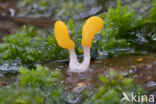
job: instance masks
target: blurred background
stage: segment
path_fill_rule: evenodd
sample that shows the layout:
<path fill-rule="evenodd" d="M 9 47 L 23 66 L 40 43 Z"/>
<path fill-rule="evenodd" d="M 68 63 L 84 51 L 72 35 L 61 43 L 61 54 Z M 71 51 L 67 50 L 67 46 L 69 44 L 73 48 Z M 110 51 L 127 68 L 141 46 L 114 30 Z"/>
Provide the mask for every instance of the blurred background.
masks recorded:
<path fill-rule="evenodd" d="M 52 26 L 55 20 L 61 19 L 62 20 L 68 20 L 72 18 L 77 21 L 83 20 L 84 19 L 93 15 L 96 15 L 101 13 L 106 12 L 109 7 L 116 7 L 116 0 L 0 0 L 0 36 L 1 38 L 4 34 L 8 34 L 13 33 L 18 30 L 21 25 L 28 24 L 28 25 L 32 25 L 44 27 Z M 151 8 L 153 0 L 127 0 L 123 0 L 121 1 L 122 5 L 128 5 L 134 8 L 136 12 L 143 14 L 146 14 L 149 9 Z"/>

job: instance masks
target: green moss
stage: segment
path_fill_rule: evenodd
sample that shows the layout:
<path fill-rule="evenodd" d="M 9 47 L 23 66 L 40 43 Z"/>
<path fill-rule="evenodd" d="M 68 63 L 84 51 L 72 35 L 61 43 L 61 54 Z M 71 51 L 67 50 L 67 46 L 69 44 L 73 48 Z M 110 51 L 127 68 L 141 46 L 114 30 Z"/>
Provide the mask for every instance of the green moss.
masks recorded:
<path fill-rule="evenodd" d="M 39 65 L 34 69 L 30 69 L 32 70 L 22 67 L 20 68 L 19 73 L 18 80 L 12 84 L 8 85 L 4 87 L 4 86 L 0 88 L 0 104 L 7 104 L 11 102 L 13 104 L 64 104 L 74 102 L 73 104 L 79 104 L 77 103 L 85 104 L 103 104 L 104 101 L 105 103 L 106 104 L 122 104 L 121 100 L 122 98 L 122 92 L 129 93 L 133 92 L 137 94 L 138 93 L 143 94 L 144 92 L 142 88 L 138 85 L 131 83 L 133 82 L 132 78 L 126 78 L 123 74 L 123 73 L 120 74 L 115 72 L 114 70 L 110 70 L 109 75 L 108 77 L 102 75 L 98 76 L 102 83 L 94 90 L 90 91 L 84 90 L 86 91 L 81 92 L 81 97 L 79 94 L 75 94 L 72 92 L 67 92 L 65 91 L 65 87 L 63 85 L 63 79 L 62 75 L 58 69 L 51 71 L 46 67 L 45 67 Z M 77 100 L 75 99 L 80 99 L 76 102 L 73 100 Z M 128 104 L 127 102 L 123 104 Z"/>
<path fill-rule="evenodd" d="M 136 13 L 135 12 L 133 9 L 127 6 L 121 7 L 120 0 L 118 0 L 118 3 L 116 8 L 114 9 L 110 7 L 108 10 L 108 12 L 102 15 L 103 14 L 99 15 L 104 18 L 105 22 L 105 26 L 103 30 L 101 32 L 102 38 L 99 43 L 101 53 L 106 53 L 110 55 L 111 56 L 118 56 L 130 54 L 144 54 L 149 52 L 150 51 L 154 51 L 156 48 L 155 44 L 156 42 L 155 38 L 156 34 L 155 27 L 156 29 L 156 26 L 154 22 L 155 19 L 153 18 L 155 14 L 155 12 L 153 12 L 155 9 L 155 4 L 154 4 L 149 13 L 148 16 L 144 17 Z"/>
<path fill-rule="evenodd" d="M 28 64 L 43 61 L 50 59 L 52 60 L 66 58 L 68 53 L 61 49 L 57 44 L 55 39 L 53 35 L 52 35 L 45 37 L 44 35 L 40 35 L 39 33 L 40 32 L 35 29 L 37 28 L 32 27 L 28 27 L 24 26 L 20 31 L 13 35 L 8 35 L 3 38 L 3 40 L 4 42 L 0 44 L 0 58 L 4 60 L 6 60 L 20 58 L 21 60 L 24 64 Z"/>
<path fill-rule="evenodd" d="M 0 97 L 1 98 L 0 101 L 1 104 L 10 104 L 8 103 L 17 104 L 43 104 L 44 98 L 44 96 L 43 96 L 38 88 L 22 88 L 15 85 L 11 86 L 10 86 L 6 88 L 0 89 L 1 94 Z"/>
<path fill-rule="evenodd" d="M 111 7 L 108 10 L 108 12 L 99 15 L 104 19 L 105 25 L 102 31 L 97 34 L 94 39 L 93 42 L 91 49 L 91 53 L 92 57 L 96 57 L 100 55 L 104 56 L 106 55 L 110 57 L 117 57 L 125 55 L 134 54 L 146 54 L 150 52 L 155 52 L 156 46 L 156 26 L 155 22 L 151 22 L 149 21 L 154 21 L 155 9 L 155 4 L 154 4 L 149 13 L 145 16 L 138 14 L 131 8 L 127 6 L 122 7 L 121 4 L 120 0 L 118 0 L 117 5 L 115 9 Z M 77 45 L 76 52 L 80 54 L 78 50 L 82 49 L 81 44 L 81 31 L 82 25 L 77 24 L 74 26 L 72 26 L 73 39 L 76 43 Z M 73 24 L 73 22 L 70 23 Z"/>
<path fill-rule="evenodd" d="M 56 70 L 51 72 L 48 68 L 37 65 L 36 69 L 34 70 L 35 69 L 30 70 L 23 67 L 21 67 L 19 72 L 20 74 L 19 76 L 19 80 L 13 84 L 9 85 L 10 86 L 0 88 L 0 103 L 3 104 L 7 104 L 11 102 L 13 103 L 11 104 L 49 104 L 53 103 L 62 104 L 67 103 L 67 102 L 72 100 L 73 98 L 77 96 L 71 93 L 65 92 L 65 89 L 62 84 L 62 78 L 60 73 L 59 70 Z M 104 83 L 98 87 L 97 92 L 87 92 L 86 94 L 86 91 L 83 92 L 81 98 L 82 96 L 81 103 L 84 104 L 103 104 L 104 101 L 107 104 L 121 104 L 122 92 L 130 93 L 130 91 L 143 93 L 143 91 L 140 86 L 132 84 L 132 79 L 130 78 L 126 78 L 121 74 L 116 73 L 112 70 L 111 69 L 109 76 L 110 77 L 106 77 L 101 75 L 100 74 L 99 79 Z"/>
<path fill-rule="evenodd" d="M 20 73 L 18 81 L 6 87 L 4 87 L 0 88 L 0 103 L 3 104 L 9 104 L 11 101 L 11 104 L 57 104 L 61 104 L 65 103 L 67 99 L 68 93 L 65 92 L 65 89 L 63 85 L 62 84 L 62 78 L 61 74 L 59 70 L 51 71 L 48 68 L 37 65 L 36 69 L 34 69 L 30 70 L 23 67 L 21 67 L 19 73 Z"/>
<path fill-rule="evenodd" d="M 147 17 L 145 22 L 150 23 L 156 23 L 156 17 L 155 19 L 156 13 L 155 14 L 156 8 L 156 2 L 155 2 L 152 7 L 150 11 L 148 16 Z"/>
<path fill-rule="evenodd" d="M 134 92 L 134 94 L 141 93 L 139 94 L 143 94 L 145 93 L 143 89 L 138 85 L 133 84 L 132 82 L 133 82 L 132 78 L 128 78 L 124 77 L 123 73 L 120 74 L 115 72 L 114 70 L 110 70 L 109 72 L 109 76 L 107 77 L 106 77 L 102 75 L 99 76 L 99 78 L 103 83 L 104 84 L 100 84 L 100 85 L 94 94 L 92 94 L 87 98 L 89 99 L 85 99 L 84 104 L 104 104 L 102 103 L 109 104 L 129 104 L 131 103 L 124 101 L 126 102 L 122 102 L 121 100 L 123 97 L 122 93 L 124 92 L 128 94 L 132 92 Z M 89 93 L 84 93 L 87 94 Z"/>
<path fill-rule="evenodd" d="M 105 51 L 106 51 L 110 54 L 114 56 L 118 56 L 118 54 L 122 53 L 126 53 L 127 51 L 130 55 L 129 51 L 130 52 L 135 53 L 133 47 L 131 47 L 131 43 L 126 39 L 132 38 L 128 36 L 127 37 L 127 32 L 133 28 L 137 26 L 137 24 L 142 18 L 141 16 L 136 14 L 134 11 L 134 10 L 127 6 L 121 7 L 120 0 L 118 0 L 117 9 L 109 8 L 107 13 L 105 15 L 104 13 L 105 26 L 102 32 L 101 31 L 102 39 L 103 39 L 100 43 L 100 48 L 102 52 Z"/>

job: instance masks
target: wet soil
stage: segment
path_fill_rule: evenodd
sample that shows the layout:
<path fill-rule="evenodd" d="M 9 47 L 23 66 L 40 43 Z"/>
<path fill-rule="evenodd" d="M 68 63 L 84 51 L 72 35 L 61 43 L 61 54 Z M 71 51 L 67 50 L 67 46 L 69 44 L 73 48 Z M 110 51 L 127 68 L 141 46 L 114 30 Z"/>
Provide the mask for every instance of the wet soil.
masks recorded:
<path fill-rule="evenodd" d="M 114 69 L 115 70 L 119 73 L 124 73 L 125 77 L 130 77 L 134 79 L 134 83 L 141 84 L 145 90 L 149 91 L 147 92 L 152 92 L 156 91 L 156 54 L 150 54 L 152 55 L 142 56 L 126 56 L 121 58 L 117 58 L 105 59 L 94 61 L 91 62 L 91 67 L 87 72 L 81 73 L 72 73 L 65 70 L 62 71 L 65 77 L 65 84 L 67 87 L 69 91 L 74 91 L 79 92 L 85 89 L 92 89 L 94 88 L 101 83 L 98 79 L 99 74 L 107 76 L 110 69 Z"/>
<path fill-rule="evenodd" d="M 14 21 L 13 23 L 12 21 L 5 18 L 5 19 L 1 17 L 0 20 L 0 42 L 2 42 L 2 37 L 6 35 L 13 34 L 16 32 L 18 31 L 16 30 L 19 30 L 22 25 L 18 24 L 17 25 Z"/>
<path fill-rule="evenodd" d="M 52 70 L 56 69 L 57 68 L 61 69 L 64 76 L 64 83 L 67 88 L 68 91 L 80 92 L 85 89 L 94 89 L 97 85 L 101 84 L 101 83 L 98 78 L 99 75 L 103 75 L 108 76 L 108 73 L 110 69 L 112 69 L 116 70 L 116 72 L 120 73 L 124 73 L 125 77 L 130 77 L 134 79 L 134 83 L 141 84 L 144 89 L 152 93 L 156 91 L 156 54 L 149 54 L 151 55 L 141 56 L 125 56 L 121 58 L 99 59 L 101 60 L 91 61 L 90 69 L 86 72 L 81 73 L 77 73 L 69 72 L 68 69 L 68 62 L 60 61 L 44 64 L 47 66 Z M 17 80 L 17 73 L 13 72 L 15 73 L 7 73 L 3 75 L 0 75 L 1 83 L 2 85 L 5 84 L 7 85 Z"/>

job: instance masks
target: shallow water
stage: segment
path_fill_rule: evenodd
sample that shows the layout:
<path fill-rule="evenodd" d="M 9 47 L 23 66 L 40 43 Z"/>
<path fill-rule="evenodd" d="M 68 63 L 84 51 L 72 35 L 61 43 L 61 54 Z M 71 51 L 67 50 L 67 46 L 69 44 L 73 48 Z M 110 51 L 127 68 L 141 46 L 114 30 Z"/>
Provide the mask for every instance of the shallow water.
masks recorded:
<path fill-rule="evenodd" d="M 149 54 L 151 55 L 147 55 L 143 56 L 142 55 L 134 56 L 126 56 L 119 58 L 100 59 L 100 60 L 91 61 L 90 69 L 87 72 L 79 73 L 68 72 L 68 62 L 64 63 L 64 62 L 51 63 L 47 64 L 52 70 L 56 68 L 58 68 L 62 69 L 62 72 L 65 78 L 65 82 L 64 83 L 69 91 L 80 92 L 85 89 L 92 89 L 96 87 L 96 85 L 100 84 L 101 83 L 98 79 L 98 75 L 101 74 L 107 76 L 110 69 L 114 69 L 115 70 L 119 73 L 124 73 L 125 77 L 130 77 L 134 79 L 134 83 L 138 83 L 142 85 L 144 89 L 150 92 L 152 92 L 156 91 L 156 54 Z"/>

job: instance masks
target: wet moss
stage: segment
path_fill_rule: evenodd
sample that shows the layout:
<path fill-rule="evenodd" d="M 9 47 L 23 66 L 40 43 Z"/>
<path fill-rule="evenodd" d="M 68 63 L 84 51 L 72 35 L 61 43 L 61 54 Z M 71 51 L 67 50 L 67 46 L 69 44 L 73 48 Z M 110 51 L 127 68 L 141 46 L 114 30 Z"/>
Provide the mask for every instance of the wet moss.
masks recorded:
<path fill-rule="evenodd" d="M 67 52 L 61 51 L 60 53 L 60 50 L 62 50 L 56 43 L 56 41 L 53 35 L 50 35 L 46 37 L 45 35 L 41 35 L 40 36 L 39 31 L 37 31 L 35 27 L 29 27 L 23 26 L 20 31 L 13 35 L 8 35 L 3 38 L 3 40 L 4 42 L 0 44 L 0 58 L 4 60 L 16 59 L 18 58 L 23 62 L 21 63 L 28 64 L 33 64 L 33 62 L 37 62 L 39 63 L 46 60 L 51 59 L 53 60 L 61 58 L 61 59 L 67 57 Z M 63 54 L 61 53 L 64 52 Z"/>
<path fill-rule="evenodd" d="M 100 74 L 99 78 L 102 82 L 104 84 L 100 84 L 97 89 L 95 93 L 91 93 L 87 92 L 83 93 L 85 95 L 83 96 L 89 95 L 88 98 L 84 99 L 84 104 L 104 104 L 102 103 L 109 104 L 130 104 L 129 102 L 125 100 L 125 101 L 120 100 L 123 98 L 123 92 L 127 94 L 128 96 L 129 98 L 129 96 L 132 92 L 137 95 L 138 93 L 140 94 L 144 94 L 145 92 L 141 86 L 140 85 L 136 85 L 131 82 L 133 82 L 132 78 L 128 78 L 124 77 L 123 73 L 119 73 L 121 74 L 115 72 L 115 71 L 111 69 L 109 72 L 109 76 L 108 77 L 101 75 Z"/>
<path fill-rule="evenodd" d="M 138 85 L 131 83 L 134 81 L 130 78 L 126 78 L 121 72 L 121 74 L 117 73 L 113 70 L 110 70 L 109 75 L 108 77 L 101 75 L 100 74 L 99 79 L 103 82 L 96 89 L 91 91 L 85 90 L 79 94 L 74 93 L 65 91 L 65 87 L 63 84 L 63 77 L 59 70 L 57 69 L 53 71 L 50 71 L 49 68 L 39 65 L 34 69 L 30 69 L 32 70 L 22 67 L 20 67 L 18 79 L 17 81 L 11 84 L 4 87 L 4 86 L 0 88 L 0 103 L 3 104 L 7 104 L 11 102 L 13 104 L 103 104 L 104 101 L 107 104 L 122 104 L 121 100 L 122 98 L 122 92 L 129 93 L 131 92 L 143 94 L 144 92 L 142 88 Z M 124 104 L 126 103 L 125 101 Z"/>
<path fill-rule="evenodd" d="M 121 7 L 121 3 L 119 1 L 121 0 L 118 0 L 118 3 L 116 9 L 110 8 L 106 14 L 100 15 L 104 18 L 105 22 L 105 27 L 101 33 L 102 37 L 102 40 L 100 40 L 100 49 L 102 53 L 106 53 L 111 55 L 112 56 L 124 55 L 131 54 L 145 54 L 149 52 L 147 51 L 154 51 L 156 47 L 155 46 L 156 41 L 155 40 L 156 33 L 155 28 L 154 17 L 152 20 L 152 15 L 156 14 L 153 12 L 152 12 L 155 7 L 155 5 L 154 4 L 148 15 L 144 17 L 139 14 L 135 13 L 135 11 L 131 8 L 127 6 Z M 147 21 L 151 21 L 152 22 L 147 22 Z"/>
<path fill-rule="evenodd" d="M 16 82 L 12 84 L 5 87 L 0 88 L 0 103 L 3 104 L 7 104 L 11 102 L 13 104 L 57 104 L 63 104 L 65 103 L 67 99 L 68 93 L 65 92 L 65 88 L 62 83 L 62 78 L 61 74 L 59 70 L 51 71 L 48 68 L 37 65 L 36 69 L 32 69 L 32 70 L 21 67 L 19 71 L 19 80 Z"/>

